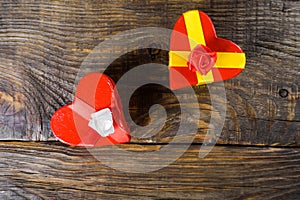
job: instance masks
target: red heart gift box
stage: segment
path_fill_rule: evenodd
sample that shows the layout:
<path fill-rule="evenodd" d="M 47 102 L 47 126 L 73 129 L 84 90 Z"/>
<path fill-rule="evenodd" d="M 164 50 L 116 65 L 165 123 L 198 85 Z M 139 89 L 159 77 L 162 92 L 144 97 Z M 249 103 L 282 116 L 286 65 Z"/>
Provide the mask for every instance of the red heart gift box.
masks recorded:
<path fill-rule="evenodd" d="M 209 17 L 203 12 L 196 10 L 191 10 L 183 14 L 177 21 L 175 25 L 171 36 L 169 57 L 170 85 L 171 89 L 178 89 L 192 85 L 198 85 L 221 81 L 229 79 L 234 77 L 241 73 L 244 68 L 246 63 L 246 59 L 245 55 L 240 47 L 231 41 L 220 38 L 217 37 L 213 24 Z"/>
<path fill-rule="evenodd" d="M 54 134 L 61 142 L 74 146 L 82 146 L 89 147 L 125 143 L 130 141 L 129 128 L 122 111 L 122 108 L 120 99 L 114 83 L 108 76 L 100 73 L 91 73 L 81 79 L 77 87 L 73 103 L 63 107 L 56 111 L 52 117 L 51 122 L 51 127 Z M 107 135 L 103 135 L 103 133 L 99 132 L 90 126 L 90 123 L 92 119 L 92 115 L 99 111 L 107 111 L 112 117 L 112 127 L 110 127 L 113 132 Z M 106 124 L 100 124 L 102 129 L 105 130 L 108 123 Z M 105 118 L 101 118 L 99 122 L 103 122 Z"/>

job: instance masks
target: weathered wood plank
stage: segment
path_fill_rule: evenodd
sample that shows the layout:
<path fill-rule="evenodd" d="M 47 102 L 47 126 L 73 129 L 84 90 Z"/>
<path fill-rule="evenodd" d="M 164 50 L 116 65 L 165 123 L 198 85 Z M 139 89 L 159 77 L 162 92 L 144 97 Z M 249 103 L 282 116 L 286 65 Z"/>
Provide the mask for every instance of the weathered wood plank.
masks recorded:
<path fill-rule="evenodd" d="M 207 157 L 202 159 L 198 158 L 199 145 L 193 145 L 174 163 L 155 172 L 138 174 L 134 173 L 127 173 L 114 170 L 102 164 L 85 149 L 71 148 L 53 143 L 0 143 L 0 199 L 7 199 L 116 199 L 214 199 L 299 199 L 300 171 L 299 172 L 300 156 L 300 149 L 286 148 L 221 147 L 215 147 Z M 124 161 L 117 152 L 113 153 L 110 147 L 96 149 L 93 153 L 115 158 L 116 161 L 120 160 L 120 165 L 135 168 L 134 161 L 140 161 L 134 158 Z M 139 154 L 157 150 L 160 146 L 150 145 L 131 145 L 122 146 L 123 150 L 133 151 Z M 159 165 L 162 160 L 158 157 L 149 158 L 148 167 Z M 170 154 L 181 150 L 175 148 Z"/>
<path fill-rule="evenodd" d="M 192 9 L 201 9 L 209 14 L 214 22 L 218 35 L 234 41 L 242 47 L 247 54 L 247 69 L 238 77 L 225 83 L 228 102 L 227 120 L 222 134 L 219 143 L 233 144 L 300 145 L 300 138 L 299 61 L 300 52 L 299 29 L 299 2 L 278 0 L 266 1 L 231 1 L 227 0 L 213 1 L 185 1 L 171 0 L 164 2 L 153 0 L 143 2 L 122 0 L 110 1 L 26 1 L 0 1 L 0 139 L 10 139 L 43 141 L 53 139 L 49 126 L 49 120 L 54 111 L 72 100 L 73 85 L 81 63 L 91 50 L 102 41 L 112 35 L 128 29 L 150 26 L 172 28 L 176 20 L 184 11 Z M 175 107 L 169 109 L 172 117 L 179 115 L 176 100 L 169 91 L 159 88 L 154 88 L 138 92 L 133 96 L 131 109 L 132 115 L 138 121 L 144 120 L 141 116 L 145 113 L 147 106 L 156 102 Z M 139 50 L 122 57 L 114 62 L 106 72 L 116 80 L 126 71 L 140 64 L 152 62 L 147 50 Z M 196 142 L 201 142 L 208 128 L 210 114 L 212 109 L 206 87 L 199 87 L 194 89 L 199 93 L 199 106 L 204 109 L 204 114 L 200 121 L 196 120 L 192 123 L 199 123 L 199 131 Z M 170 129 L 175 129 L 179 122 L 175 119 L 166 125 L 166 129 L 150 139 L 134 139 L 135 142 L 168 142 L 174 134 Z M 167 63 L 167 53 L 163 51 L 153 62 Z M 279 92 L 283 88 L 289 92 L 286 98 L 280 97 Z M 153 95 L 154 89 L 162 93 Z"/>

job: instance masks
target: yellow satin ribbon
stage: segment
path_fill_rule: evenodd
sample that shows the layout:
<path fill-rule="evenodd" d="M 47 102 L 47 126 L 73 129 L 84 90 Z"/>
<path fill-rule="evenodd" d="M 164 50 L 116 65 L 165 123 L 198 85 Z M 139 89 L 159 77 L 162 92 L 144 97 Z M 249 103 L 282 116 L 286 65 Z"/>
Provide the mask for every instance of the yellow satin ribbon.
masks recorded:
<path fill-rule="evenodd" d="M 201 44 L 205 46 L 206 46 L 206 44 L 202 26 L 200 17 L 199 12 L 198 10 L 191 10 L 193 11 L 189 11 L 183 14 L 185 22 L 187 32 L 190 44 L 191 49 L 194 49 L 197 45 Z"/>
<path fill-rule="evenodd" d="M 214 68 L 234 68 L 245 69 L 246 59 L 245 53 L 222 52 L 221 52 L 217 52 L 217 60 L 215 64 Z M 191 52 L 189 51 L 170 51 L 169 54 L 169 66 L 180 67 L 187 67 L 188 58 Z"/>

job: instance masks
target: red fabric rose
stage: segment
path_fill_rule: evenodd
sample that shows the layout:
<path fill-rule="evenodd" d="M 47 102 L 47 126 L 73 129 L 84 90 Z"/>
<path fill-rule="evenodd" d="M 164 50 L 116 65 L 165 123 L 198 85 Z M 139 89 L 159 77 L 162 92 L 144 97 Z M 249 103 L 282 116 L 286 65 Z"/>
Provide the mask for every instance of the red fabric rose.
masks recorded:
<path fill-rule="evenodd" d="M 189 57 L 188 66 L 189 70 L 193 71 L 194 72 L 198 71 L 201 75 L 206 75 L 214 66 L 216 62 L 217 58 L 217 54 L 211 50 L 206 46 L 199 44 L 193 49 Z"/>

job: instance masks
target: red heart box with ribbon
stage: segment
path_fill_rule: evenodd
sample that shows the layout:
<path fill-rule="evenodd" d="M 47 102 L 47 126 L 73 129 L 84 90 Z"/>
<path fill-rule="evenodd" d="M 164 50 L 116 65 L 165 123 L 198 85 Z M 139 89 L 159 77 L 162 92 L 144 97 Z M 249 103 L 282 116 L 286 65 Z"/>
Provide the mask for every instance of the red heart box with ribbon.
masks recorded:
<path fill-rule="evenodd" d="M 169 58 L 170 82 L 170 86 L 172 90 L 183 88 L 192 85 L 198 85 L 221 81 L 232 78 L 240 74 L 245 67 L 246 61 L 245 55 L 240 47 L 231 41 L 220 38 L 217 37 L 212 21 L 205 13 L 198 10 L 190 10 L 192 11 L 185 12 L 177 21 L 175 25 L 171 36 Z"/>
<path fill-rule="evenodd" d="M 89 147 L 109 145 L 114 144 L 126 143 L 130 141 L 129 128 L 124 116 L 120 99 L 114 83 L 112 79 L 105 75 L 100 73 L 92 73 L 83 77 L 80 81 L 77 87 L 73 103 L 63 107 L 56 111 L 51 119 L 51 127 L 54 134 L 60 141 L 69 145 Z"/>

